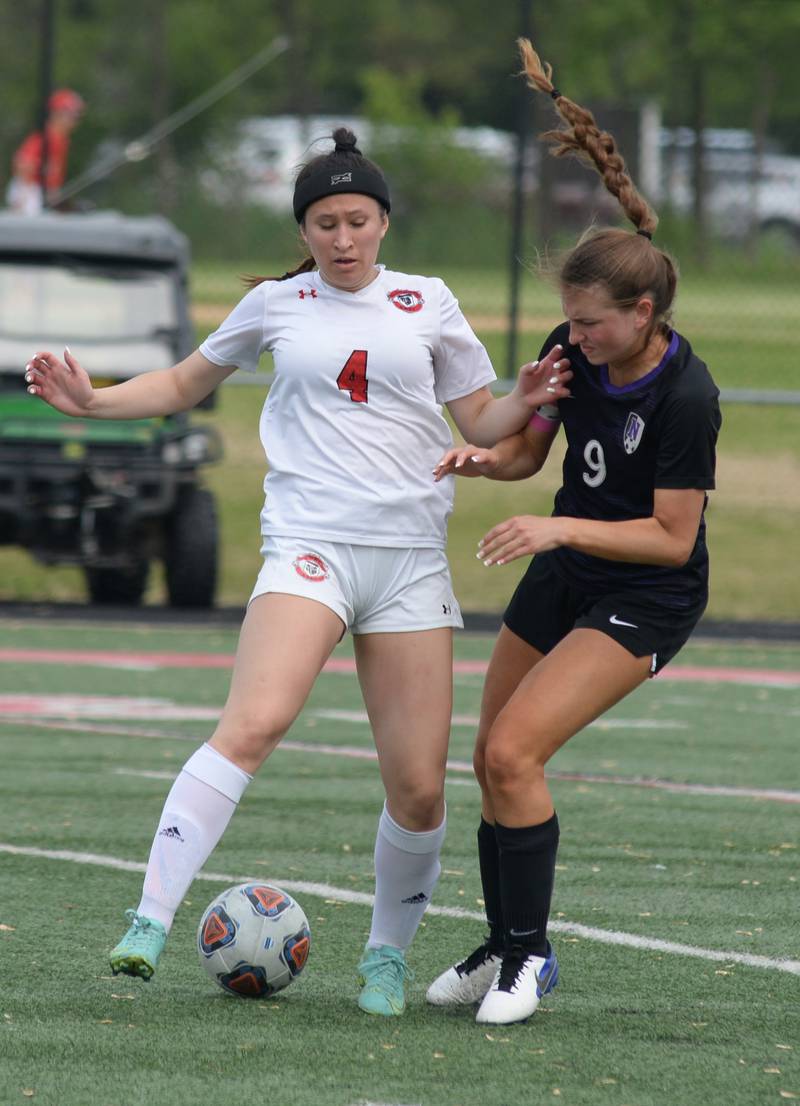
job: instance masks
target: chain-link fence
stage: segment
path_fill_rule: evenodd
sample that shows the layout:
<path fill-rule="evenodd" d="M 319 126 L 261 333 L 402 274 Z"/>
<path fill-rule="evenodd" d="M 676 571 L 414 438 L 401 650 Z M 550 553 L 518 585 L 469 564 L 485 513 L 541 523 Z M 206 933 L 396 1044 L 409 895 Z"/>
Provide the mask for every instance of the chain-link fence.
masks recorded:
<path fill-rule="evenodd" d="M 382 261 L 406 272 L 440 273 L 451 284 L 476 329 L 485 338 L 500 376 L 511 376 L 561 316 L 557 291 L 544 277 L 542 261 L 575 242 L 587 225 L 620 222 L 620 210 L 594 171 L 575 160 L 550 158 L 536 135 L 553 121 L 536 103 L 524 123 L 524 143 L 511 133 L 484 128 L 386 128 L 357 119 L 283 117 L 248 121 L 215 150 L 196 179 L 199 186 L 176 213 L 190 233 L 197 256 L 259 257 L 266 273 L 300 255 L 290 212 L 292 176 L 303 159 L 328 146 L 323 141 L 339 121 L 354 127 L 366 151 L 382 163 L 393 188 L 392 229 L 384 244 Z M 633 177 L 661 217 L 655 241 L 674 255 L 682 272 L 675 322 L 714 368 L 722 386 L 734 392 L 794 391 L 795 322 L 800 306 L 800 161 L 745 129 L 708 129 L 699 137 L 689 128 L 664 128 L 653 104 L 634 110 L 595 106 L 596 117 L 615 137 Z"/>

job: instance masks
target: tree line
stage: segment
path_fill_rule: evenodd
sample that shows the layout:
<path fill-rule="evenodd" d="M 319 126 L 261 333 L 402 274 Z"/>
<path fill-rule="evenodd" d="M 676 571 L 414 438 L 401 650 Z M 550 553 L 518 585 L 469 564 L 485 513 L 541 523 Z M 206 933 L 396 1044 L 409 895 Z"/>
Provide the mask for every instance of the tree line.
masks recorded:
<path fill-rule="evenodd" d="M 227 0 L 140 0 L 137 5 L 120 5 L 117 0 L 55 0 L 53 82 L 77 88 L 89 104 L 86 116 L 74 137 L 71 165 L 84 165 L 102 142 L 130 140 L 205 92 L 278 35 L 287 35 L 291 45 L 280 57 L 159 144 L 155 163 L 164 181 L 200 154 L 210 133 L 222 133 L 243 116 L 291 113 L 360 114 L 368 103 L 372 115 L 397 124 L 426 118 L 515 130 L 524 97 L 515 44 L 518 34 L 529 34 L 544 57 L 554 63 L 559 87 L 585 104 L 603 103 L 631 107 L 649 99 L 659 103 L 665 125 L 745 127 L 760 141 L 777 138 L 788 152 L 800 153 L 800 66 L 800 0 L 583 0 L 511 0 L 494 6 L 482 0 L 406 0 L 401 4 L 366 4 L 361 0 Z M 7 177 L 12 150 L 35 122 L 41 42 L 41 1 L 5 5 L 0 16 L 4 61 L 0 74 L 4 111 L 0 124 L 0 176 Z"/>

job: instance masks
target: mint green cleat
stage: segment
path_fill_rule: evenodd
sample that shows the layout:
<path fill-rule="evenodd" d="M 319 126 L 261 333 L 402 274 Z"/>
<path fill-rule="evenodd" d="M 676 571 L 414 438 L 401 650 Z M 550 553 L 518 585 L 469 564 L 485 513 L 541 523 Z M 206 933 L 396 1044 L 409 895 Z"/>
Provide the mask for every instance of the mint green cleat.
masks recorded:
<path fill-rule="evenodd" d="M 154 973 L 165 944 L 167 936 L 166 928 L 158 921 L 140 915 L 130 908 L 125 913 L 131 924 L 126 934 L 110 954 L 110 965 L 114 975 L 121 973 L 148 981 Z"/>
<path fill-rule="evenodd" d="M 405 1008 L 404 981 L 413 979 L 413 974 L 406 964 L 403 952 L 395 947 L 384 945 L 374 948 L 367 947 L 358 968 L 359 972 L 359 982 L 363 988 L 358 1000 L 359 1009 L 371 1014 L 387 1016 L 394 1016 L 402 1014 Z"/>

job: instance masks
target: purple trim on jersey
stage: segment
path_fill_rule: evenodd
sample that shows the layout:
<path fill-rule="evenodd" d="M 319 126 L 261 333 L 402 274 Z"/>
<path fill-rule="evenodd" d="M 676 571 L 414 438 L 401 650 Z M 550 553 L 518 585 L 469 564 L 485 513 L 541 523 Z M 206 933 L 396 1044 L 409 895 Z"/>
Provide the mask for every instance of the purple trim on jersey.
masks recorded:
<path fill-rule="evenodd" d="M 661 373 L 665 366 L 678 350 L 679 340 L 677 333 L 672 330 L 669 344 L 658 365 L 643 377 L 638 379 L 630 384 L 619 387 L 612 384 L 608 377 L 608 364 L 602 365 L 600 370 L 602 387 L 609 395 L 621 395 L 640 388 L 649 384 Z"/>

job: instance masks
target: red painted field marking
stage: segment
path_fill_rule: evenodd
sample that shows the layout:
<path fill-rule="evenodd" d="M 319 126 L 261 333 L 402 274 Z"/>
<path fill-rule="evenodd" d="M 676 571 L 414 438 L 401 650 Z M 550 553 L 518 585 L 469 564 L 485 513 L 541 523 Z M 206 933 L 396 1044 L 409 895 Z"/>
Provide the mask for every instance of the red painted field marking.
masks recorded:
<path fill-rule="evenodd" d="M 233 655 L 226 653 L 144 652 L 112 652 L 97 650 L 72 650 L 2 648 L 0 652 L 0 663 L 62 664 L 76 666 L 92 666 L 123 669 L 136 668 L 152 669 L 169 668 L 230 669 L 233 664 Z M 755 686 L 791 688 L 800 687 L 800 671 L 722 666 L 675 666 L 666 667 L 656 679 L 663 681 L 730 683 Z M 486 672 L 487 662 L 480 660 L 456 660 L 454 664 L 454 673 L 482 675 Z M 352 658 L 331 658 L 325 666 L 324 672 L 338 674 L 355 673 L 355 664 Z"/>

